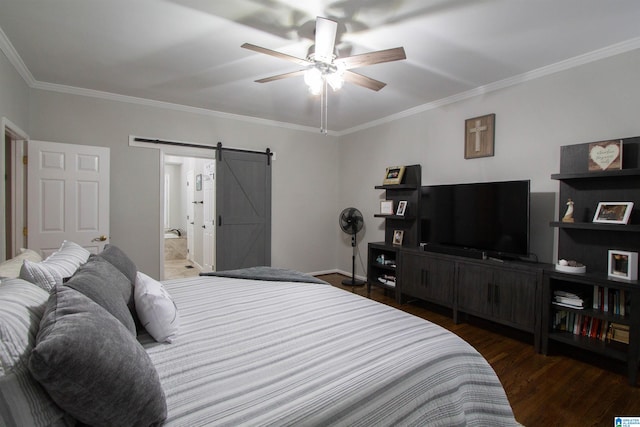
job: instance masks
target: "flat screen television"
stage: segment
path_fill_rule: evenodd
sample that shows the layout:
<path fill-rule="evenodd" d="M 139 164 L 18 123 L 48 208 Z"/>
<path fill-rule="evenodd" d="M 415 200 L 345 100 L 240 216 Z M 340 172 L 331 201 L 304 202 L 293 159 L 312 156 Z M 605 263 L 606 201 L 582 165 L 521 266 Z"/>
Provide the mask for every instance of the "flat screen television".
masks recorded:
<path fill-rule="evenodd" d="M 509 181 L 427 186 L 422 186 L 421 229 L 421 243 L 426 244 L 424 249 L 478 257 L 484 256 L 502 258 L 520 258 L 529 256 L 530 180 Z"/>

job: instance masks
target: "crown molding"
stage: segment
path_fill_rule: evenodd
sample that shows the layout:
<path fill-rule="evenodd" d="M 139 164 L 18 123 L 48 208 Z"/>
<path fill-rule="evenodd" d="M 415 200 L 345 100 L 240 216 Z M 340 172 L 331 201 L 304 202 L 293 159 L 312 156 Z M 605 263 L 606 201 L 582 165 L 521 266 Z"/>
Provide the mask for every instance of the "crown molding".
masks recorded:
<path fill-rule="evenodd" d="M 337 132 L 337 136 L 344 136 L 358 131 L 394 121 L 403 118 L 412 116 L 420 113 L 456 103 L 471 98 L 520 84 L 566 70 L 635 50 L 640 48 L 640 37 L 638 37 L 594 51 L 524 73 L 486 85 L 474 88 L 470 90 L 405 110 L 401 112 L 342 131 Z"/>
<path fill-rule="evenodd" d="M 24 63 L 18 53 L 15 49 L 2 29 L 0 27 L 0 50 L 2 51 L 13 66 L 27 84 L 28 86 L 32 87 L 36 82 L 33 76 Z"/>
<path fill-rule="evenodd" d="M 456 103 L 477 96 L 489 93 L 583 65 L 640 48 L 640 37 L 632 39 L 603 48 L 515 76 L 482 86 L 448 97 L 424 104 L 372 121 L 341 131 L 329 131 L 327 135 L 336 136 L 342 136 L 431 110 Z M 306 132 L 318 133 L 318 129 L 314 127 L 298 125 L 292 123 L 270 120 L 166 102 L 70 86 L 37 81 L 26 66 L 2 29 L 0 27 L 0 48 L 29 87 L 42 90 L 90 97 L 167 109 L 196 114 L 216 117 Z"/>
<path fill-rule="evenodd" d="M 71 86 L 36 81 L 31 87 L 39 90 L 63 93 L 114 101 L 134 104 L 189 113 L 234 120 L 269 126 L 277 127 L 306 132 L 319 133 L 318 129 L 314 127 L 299 125 L 291 123 L 252 117 L 185 105 L 150 99 L 118 94 Z M 329 132 L 330 136 L 335 132 Z"/>

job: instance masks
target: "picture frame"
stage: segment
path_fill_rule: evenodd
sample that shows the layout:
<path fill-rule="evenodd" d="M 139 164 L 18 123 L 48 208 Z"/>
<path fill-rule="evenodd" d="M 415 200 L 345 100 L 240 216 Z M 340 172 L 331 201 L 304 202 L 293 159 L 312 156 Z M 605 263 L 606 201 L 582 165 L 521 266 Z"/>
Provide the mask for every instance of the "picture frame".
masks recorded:
<path fill-rule="evenodd" d="M 494 156 L 495 148 L 495 113 L 482 116 L 476 117 L 465 120 L 465 131 L 464 154 L 464 159 L 470 159 Z"/>
<path fill-rule="evenodd" d="M 595 223 L 628 224 L 629 218 L 631 214 L 634 204 L 633 202 L 599 202 L 593 219 L 594 224 Z"/>
<path fill-rule="evenodd" d="M 406 201 L 402 200 L 404 201 L 399 201 L 396 213 L 397 216 L 404 216 L 405 214 L 406 209 L 407 205 L 407 201 Z"/>
<path fill-rule="evenodd" d="M 393 201 L 391 200 L 385 200 L 380 202 L 380 214 L 385 215 L 393 215 L 394 212 L 393 207 Z"/>
<path fill-rule="evenodd" d="M 608 250 L 608 276 L 611 278 L 621 279 L 630 281 L 637 280 L 638 276 L 638 253 L 634 252 L 617 250 Z"/>
<path fill-rule="evenodd" d="M 606 141 L 596 142 L 589 144 L 589 151 L 588 168 L 589 172 L 599 172 L 609 170 L 622 170 L 623 140 L 610 140 Z"/>
<path fill-rule="evenodd" d="M 392 244 L 395 245 L 401 246 L 403 241 L 404 230 L 394 230 Z"/>
<path fill-rule="evenodd" d="M 395 166 L 386 168 L 385 177 L 383 181 L 383 185 L 394 185 L 401 184 L 405 171 L 405 166 Z"/>

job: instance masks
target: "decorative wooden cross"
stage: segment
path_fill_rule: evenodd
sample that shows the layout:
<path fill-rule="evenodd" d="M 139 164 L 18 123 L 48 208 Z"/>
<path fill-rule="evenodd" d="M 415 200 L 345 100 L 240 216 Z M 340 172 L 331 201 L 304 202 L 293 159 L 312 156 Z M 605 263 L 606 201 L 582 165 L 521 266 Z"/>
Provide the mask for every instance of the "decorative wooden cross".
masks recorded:
<path fill-rule="evenodd" d="M 476 152 L 480 152 L 481 144 L 481 132 L 487 130 L 487 126 L 481 126 L 481 120 L 476 120 L 475 123 L 475 127 L 470 129 L 469 132 L 474 133 L 475 133 L 475 150 Z"/>
<path fill-rule="evenodd" d="M 465 159 L 469 159 L 476 158 L 494 156 L 494 150 L 495 120 L 495 114 L 490 114 L 471 118 L 465 120 L 465 143 L 464 145 Z"/>

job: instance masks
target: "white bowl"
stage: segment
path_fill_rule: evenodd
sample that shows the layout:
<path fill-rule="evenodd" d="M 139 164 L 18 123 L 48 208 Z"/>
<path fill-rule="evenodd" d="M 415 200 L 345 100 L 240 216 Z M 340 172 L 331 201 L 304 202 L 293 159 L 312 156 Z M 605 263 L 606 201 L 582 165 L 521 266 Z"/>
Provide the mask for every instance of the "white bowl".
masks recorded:
<path fill-rule="evenodd" d="M 570 273 L 585 273 L 586 271 L 586 266 L 582 265 L 583 266 L 572 266 L 556 264 L 554 268 L 558 271 Z"/>

